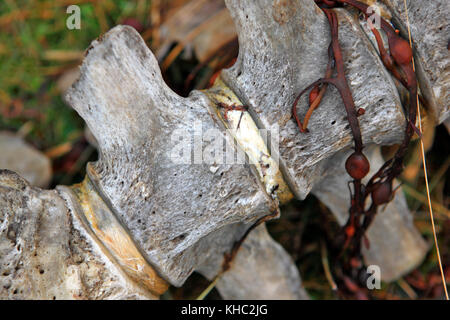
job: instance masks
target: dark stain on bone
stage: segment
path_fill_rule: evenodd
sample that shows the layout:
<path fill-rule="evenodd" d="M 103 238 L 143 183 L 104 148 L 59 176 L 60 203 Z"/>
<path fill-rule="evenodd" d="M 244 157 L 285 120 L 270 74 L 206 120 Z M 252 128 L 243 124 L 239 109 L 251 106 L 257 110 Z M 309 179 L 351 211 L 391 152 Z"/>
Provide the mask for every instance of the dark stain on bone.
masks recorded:
<path fill-rule="evenodd" d="M 273 10 L 272 15 L 274 20 L 280 25 L 282 25 L 289 21 L 295 14 L 296 10 L 296 8 L 294 4 L 295 2 L 294 1 L 286 0 L 276 0 L 273 4 Z"/>

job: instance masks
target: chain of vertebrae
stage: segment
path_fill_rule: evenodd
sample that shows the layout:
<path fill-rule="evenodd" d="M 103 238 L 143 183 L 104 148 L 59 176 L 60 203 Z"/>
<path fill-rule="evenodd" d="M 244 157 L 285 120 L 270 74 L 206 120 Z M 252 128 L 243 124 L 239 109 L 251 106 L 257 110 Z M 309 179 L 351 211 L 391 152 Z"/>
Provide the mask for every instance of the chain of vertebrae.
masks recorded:
<path fill-rule="evenodd" d="M 345 161 L 353 151 L 354 141 L 344 105 L 337 90 L 330 86 L 316 111 L 310 115 L 307 134 L 301 132 L 291 112 L 298 93 L 326 74 L 331 33 L 327 17 L 313 0 L 264 0 L 260 1 L 226 0 L 226 4 L 234 21 L 239 38 L 239 57 L 232 67 L 223 71 L 211 89 L 193 92 L 186 98 L 178 97 L 163 81 L 157 61 L 138 33 L 130 27 L 117 26 L 92 43 L 83 62 L 80 78 L 66 94 L 66 100 L 84 119 L 98 142 L 100 156 L 97 162 L 88 164 L 86 180 L 71 187 L 59 186 L 54 190 L 43 190 L 33 187 L 12 171 L 0 171 L 0 298 L 45 299 L 110 299 L 158 298 L 170 285 L 181 286 L 193 271 L 198 271 L 210 279 L 221 273 L 217 288 L 224 298 L 304 299 L 308 296 L 302 287 L 298 270 L 286 251 L 272 239 L 261 222 L 280 215 L 279 206 L 294 197 L 302 201 L 311 191 L 333 212 L 341 225 L 346 224 L 350 199 Z M 386 69 L 377 50 L 377 42 L 364 19 L 359 19 L 357 10 L 345 6 L 331 9 L 339 26 L 339 40 L 345 74 L 356 110 L 364 109 L 358 119 L 365 155 L 370 163 L 370 177 L 384 164 L 378 146 L 400 143 L 404 137 L 406 120 L 402 108 L 403 86 Z M 450 3 L 445 0 L 430 1 L 408 0 L 407 4 L 420 92 L 427 105 L 422 114 L 439 124 L 449 116 L 450 58 L 448 44 Z M 419 265 L 429 248 L 414 226 L 403 195 L 398 190 L 395 197 L 376 217 L 366 234 L 371 248 L 362 248 L 365 263 L 380 266 L 382 280 L 392 281 Z M 195 142 L 194 122 L 200 122 L 204 131 L 214 129 L 220 131 L 227 147 L 246 154 L 244 163 L 173 162 L 173 132 L 182 131 Z M 376 2 L 385 20 L 394 23 L 400 34 L 407 35 L 403 0 L 385 0 Z M 297 113 L 304 115 L 309 107 L 306 99 L 298 102 Z M 271 133 L 267 144 L 257 130 L 264 129 Z"/>

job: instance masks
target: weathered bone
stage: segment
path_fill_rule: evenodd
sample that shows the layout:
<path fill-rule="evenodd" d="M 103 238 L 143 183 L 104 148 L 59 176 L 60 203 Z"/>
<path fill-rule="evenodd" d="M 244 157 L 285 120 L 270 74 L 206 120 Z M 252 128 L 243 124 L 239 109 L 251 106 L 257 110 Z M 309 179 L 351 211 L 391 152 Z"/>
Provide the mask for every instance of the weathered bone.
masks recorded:
<path fill-rule="evenodd" d="M 47 191 L 32 187 L 22 178 L 9 170 L 0 170 L 0 299 L 153 299 L 158 298 L 131 280 L 102 246 L 83 225 L 79 218 L 67 209 L 64 201 L 55 190 Z"/>
<path fill-rule="evenodd" d="M 100 161 L 88 167 L 88 181 L 93 187 L 59 188 L 60 197 L 55 192 L 32 189 L 3 172 L 0 190 L 1 214 L 1 247 L 4 252 L 1 270 L 11 270 L 13 278 L 24 279 L 35 269 L 10 269 L 11 261 L 34 262 L 30 254 L 17 254 L 16 242 L 11 242 L 9 231 L 24 228 L 21 234 L 27 245 L 31 245 L 42 236 L 36 233 L 37 220 L 24 222 L 25 215 L 55 219 L 39 219 L 45 230 L 60 225 L 64 226 L 53 232 L 61 246 L 68 242 L 63 234 L 80 233 L 73 243 L 72 252 L 84 248 L 106 265 L 98 272 L 118 274 L 110 283 L 105 282 L 91 294 L 81 293 L 90 298 L 137 297 L 154 297 L 151 291 L 136 287 L 132 279 L 143 273 L 127 270 L 128 264 L 120 260 L 128 256 L 113 246 L 108 247 L 95 230 L 111 232 L 110 224 L 116 219 L 131 238 L 129 242 L 135 255 L 142 254 L 144 262 L 150 262 L 146 275 L 153 274 L 152 266 L 171 284 L 180 285 L 195 268 L 211 278 L 218 272 L 223 256 L 255 220 L 277 211 L 277 202 L 268 195 L 252 165 L 174 164 L 168 155 L 173 145 L 169 135 L 173 130 L 184 129 L 192 135 L 194 120 L 201 120 L 204 128 L 225 128 L 206 93 L 194 92 L 186 100 L 174 94 L 163 82 L 155 59 L 137 33 L 132 28 L 118 26 L 93 43 L 83 64 L 81 78 L 68 94 L 67 100 L 84 118 L 98 141 L 100 148 Z M 240 56 L 234 67 L 223 72 L 223 78 L 241 100 L 250 106 L 251 114 L 260 127 L 272 130 L 277 123 L 281 134 L 280 163 L 293 192 L 302 200 L 326 172 L 330 157 L 350 146 L 352 141 L 346 126 L 342 104 L 335 90 L 330 88 L 319 111 L 310 121 L 310 134 L 301 135 L 291 118 L 291 106 L 296 94 L 309 83 L 323 76 L 329 33 L 325 18 L 312 1 L 262 1 L 256 2 L 229 0 L 227 5 L 237 26 L 240 44 Z M 367 108 L 366 116 L 360 118 L 365 143 L 390 144 L 402 139 L 404 121 L 397 92 L 393 83 L 354 17 L 339 8 L 340 38 L 346 60 L 347 74 L 357 107 Z M 302 297 L 298 275 L 284 252 L 271 241 L 260 227 L 259 233 L 249 236 L 240 252 L 234 265 L 219 283 L 219 290 L 227 297 L 258 296 L 255 288 L 241 280 L 248 278 L 250 268 L 260 276 L 257 283 L 263 282 L 268 292 L 277 293 L 286 290 L 288 297 Z M 278 289 L 270 288 L 269 273 L 272 268 L 275 273 L 288 272 Z M 69 256 L 65 247 L 50 247 L 44 241 L 38 246 L 54 252 L 54 260 Z M 47 287 L 31 276 L 38 289 L 26 297 L 51 297 L 46 293 L 54 282 Z M 262 263 L 260 256 L 281 256 L 280 262 L 269 259 Z M 237 148 L 231 138 L 224 134 L 228 147 Z M 245 260 L 245 252 L 256 252 L 253 259 Z M 54 267 L 63 271 L 72 268 L 60 263 Z M 90 219 L 86 208 L 98 208 Z M 88 266 L 78 273 L 89 277 Z M 417 232 L 405 226 L 414 239 Z M 379 227 L 380 234 L 394 231 Z M 61 292 L 61 296 L 67 297 L 74 290 Z M 55 278 L 61 281 L 70 276 L 64 274 Z M 68 217 L 63 224 L 52 220 Z M 18 217 L 21 223 L 14 223 L 10 217 Z M 51 201 L 39 200 L 50 194 Z M 25 209 L 14 215 L 17 206 Z M 9 297 L 11 292 L 2 291 L 2 295 Z M 46 264 L 43 258 L 35 264 Z M 245 262 L 249 269 L 241 268 Z M 391 264 L 381 259 L 379 263 Z M 411 259 L 414 264 L 421 259 Z"/>
<path fill-rule="evenodd" d="M 406 1 L 408 13 L 407 19 L 404 0 L 382 0 L 389 8 L 393 16 L 393 21 L 405 37 L 408 37 L 408 19 L 415 51 L 415 63 L 420 83 L 420 88 L 432 110 L 430 110 L 435 118 L 437 124 L 442 122 L 450 116 L 450 54 L 449 45 L 450 23 L 448 18 L 450 11 L 450 2 L 447 0 L 435 0 L 431 1 L 411 0 Z"/>
<path fill-rule="evenodd" d="M 278 1 L 273 4 L 258 2 L 250 4 L 239 1 L 228 1 L 227 4 L 237 24 L 240 42 L 240 57 L 233 67 L 223 72 L 224 79 L 250 107 L 250 111 L 259 122 L 260 127 L 272 129 L 280 125 L 280 162 L 290 186 L 299 198 L 303 198 L 316 183 L 325 187 L 322 198 L 327 204 L 331 201 L 327 183 L 332 177 L 319 183 L 327 164 L 345 173 L 336 177 L 335 191 L 346 199 L 348 192 L 345 187 L 348 177 L 341 162 L 324 160 L 352 143 L 349 130 L 343 130 L 347 125 L 344 108 L 337 90 L 329 90 L 320 108 L 309 122 L 310 134 L 300 134 L 294 122 L 290 121 L 292 104 L 296 94 L 310 83 L 323 76 L 327 58 L 327 48 L 329 41 L 325 19 L 310 2 L 301 2 Z M 356 106 L 366 109 L 366 113 L 360 120 L 365 143 L 391 144 L 400 140 L 403 135 L 403 116 L 396 86 L 380 61 L 377 53 L 359 26 L 358 17 L 339 9 L 340 39 L 346 61 L 347 74 Z M 425 247 L 415 228 L 399 227 L 411 241 L 404 244 L 411 252 L 404 250 L 395 256 L 391 250 L 379 251 L 375 258 L 365 253 L 367 261 L 374 261 L 384 269 L 383 279 L 389 280 L 402 274 L 418 264 L 425 255 Z M 402 207 L 403 212 L 395 211 L 385 220 L 381 214 L 373 228 L 383 234 L 383 239 L 371 239 L 375 243 L 384 240 L 398 242 L 398 232 L 394 229 L 377 227 L 396 219 L 399 225 L 404 215 L 408 213 L 407 207 Z M 294 34 L 306 26 L 311 27 L 316 32 L 301 33 L 303 41 L 284 41 L 280 34 L 294 39 Z M 346 216 L 349 200 L 332 212 L 337 215 Z M 262 23 L 269 25 L 262 31 L 256 27 Z M 345 151 L 332 158 L 342 157 Z M 375 163 L 372 169 L 380 166 Z M 410 260 L 410 254 L 416 258 Z"/>
<path fill-rule="evenodd" d="M 146 262 L 140 261 L 140 255 L 130 256 L 130 243 L 120 240 L 121 248 L 110 248 L 111 243 L 106 243 L 98 238 L 99 232 L 93 232 L 95 219 L 87 220 L 90 215 L 111 216 L 98 221 L 97 228 L 114 238 L 124 237 L 110 219 L 112 214 L 95 192 L 91 191 L 82 194 L 90 197 L 89 202 L 72 199 L 73 193 L 65 187 L 58 187 L 62 197 L 56 191 L 45 191 L 32 187 L 23 179 L 11 171 L 3 170 L 0 174 L 0 260 L 0 299 L 156 299 L 158 295 L 150 290 L 155 285 L 145 283 L 156 279 L 148 276 Z M 298 272 L 286 252 L 270 238 L 262 225 L 254 234 L 250 234 L 231 269 L 218 284 L 218 288 L 224 296 L 229 298 L 250 297 L 271 299 L 284 298 L 307 298 L 301 286 Z M 211 278 L 220 271 L 223 255 L 232 245 L 235 239 L 243 234 L 248 227 L 244 223 L 225 227 L 207 239 L 211 247 L 224 251 L 212 251 L 210 255 L 205 255 L 205 264 L 200 269 Z M 230 287 L 225 279 L 245 279 L 251 270 L 258 282 L 243 282 Z M 80 206 L 88 204 L 92 210 L 89 215 L 84 215 Z M 281 277 L 276 279 L 270 279 L 271 275 Z M 278 259 L 263 260 L 273 256 Z M 119 253 L 128 254 L 121 257 Z"/>
<path fill-rule="evenodd" d="M 52 171 L 50 159 L 30 145 L 25 142 L 23 138 L 10 132 L 0 131 L 0 150 L 2 151 L 0 155 L 0 168 L 7 169 L 18 172 L 32 184 L 32 185 L 44 188 L 48 186 L 52 175 Z"/>
<path fill-rule="evenodd" d="M 288 300 L 297 299 L 308 299 L 308 295 L 302 287 L 300 277 L 297 269 L 291 258 L 283 248 L 270 237 L 265 225 L 261 225 L 251 232 L 248 237 L 244 242 L 233 262 L 231 269 L 223 274 L 220 278 L 216 286 L 221 295 L 224 299 L 284 299 Z M 205 266 L 199 268 L 199 271 L 208 278 L 212 280 L 220 270 L 220 266 L 221 259 L 215 259 Z"/>
<path fill-rule="evenodd" d="M 232 0 L 226 1 L 238 29 L 240 49 L 238 59 L 233 67 L 223 72 L 223 76 L 226 82 L 250 108 L 250 111 L 261 127 L 273 131 L 275 126 L 280 126 L 280 163 L 288 183 L 296 196 L 301 200 L 308 194 L 320 175 L 321 168 L 320 161 L 353 144 L 352 139 L 346 118 L 345 109 L 338 92 L 333 88 L 329 89 L 319 109 L 310 120 L 308 134 L 300 133 L 295 122 L 291 120 L 292 106 L 297 94 L 311 83 L 324 76 L 330 39 L 329 28 L 324 15 L 312 1 L 260 1 L 254 2 Z M 366 114 L 359 118 L 363 137 L 365 143 L 390 144 L 400 141 L 403 136 L 404 119 L 399 98 L 394 83 L 382 64 L 376 52 L 360 28 L 357 20 L 342 8 L 338 11 L 340 41 L 345 59 L 348 80 L 356 106 L 366 109 Z M 306 103 L 302 103 L 298 113 L 305 113 L 307 108 Z"/>
<path fill-rule="evenodd" d="M 161 275 L 174 285 L 181 285 L 208 253 L 219 248 L 209 246 L 206 236 L 227 225 L 239 222 L 250 222 L 276 211 L 277 205 L 265 192 L 256 176 L 248 165 L 207 164 L 176 164 L 170 156 L 178 141 L 171 141 L 171 133 L 177 130 L 189 135 L 187 144 L 195 134 L 194 121 L 201 121 L 203 132 L 213 128 L 221 128 L 218 120 L 210 109 L 209 102 L 203 94 L 195 92 L 188 98 L 180 98 L 168 88 L 162 79 L 156 59 L 137 32 L 132 27 L 118 26 L 92 44 L 81 69 L 81 77 L 67 93 L 67 100 L 85 120 L 100 145 L 100 160 L 87 168 L 89 176 L 101 195 L 110 202 L 111 209 L 130 232 L 147 259 L 153 264 Z M 223 133 L 229 149 L 234 147 L 233 141 Z M 204 150 L 211 146 L 203 145 Z M 212 165 L 216 170 L 209 170 Z"/>

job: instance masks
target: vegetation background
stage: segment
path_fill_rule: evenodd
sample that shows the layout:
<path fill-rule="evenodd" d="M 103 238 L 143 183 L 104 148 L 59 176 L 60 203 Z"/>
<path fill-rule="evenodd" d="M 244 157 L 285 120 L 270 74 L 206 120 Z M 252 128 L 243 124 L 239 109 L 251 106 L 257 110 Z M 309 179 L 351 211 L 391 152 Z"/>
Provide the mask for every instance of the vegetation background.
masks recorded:
<path fill-rule="evenodd" d="M 233 63 L 238 53 L 237 40 L 235 36 L 228 38 L 217 35 L 218 30 L 231 27 L 229 20 L 209 17 L 222 17 L 225 9 L 223 4 L 204 6 L 204 0 L 134 0 L 58 0 L 1 0 L 0 5 L 0 129 L 20 134 L 30 144 L 40 150 L 51 159 L 53 174 L 49 188 L 62 184 L 68 185 L 82 181 L 86 163 L 97 159 L 96 149 L 91 143 L 83 121 L 74 111 L 63 102 L 62 94 L 75 78 L 85 50 L 94 39 L 116 25 L 127 24 L 136 28 L 154 52 L 160 50 L 163 44 L 170 44 L 159 58 L 165 80 L 179 94 L 186 95 L 194 88 L 205 88 L 219 70 Z M 435 251 L 431 249 L 423 264 L 402 279 L 390 284 L 383 283 L 382 289 L 368 292 L 357 287 L 348 279 L 341 279 L 343 284 L 337 292 L 333 292 L 324 274 L 322 259 L 326 253 L 324 242 L 337 225 L 332 215 L 315 197 L 309 196 L 305 201 L 292 203 L 282 209 L 281 218 L 268 224 L 271 234 L 291 255 L 299 267 L 305 287 L 313 299 L 436 299 L 444 297 Z M 447 282 L 450 283 L 450 225 L 448 169 L 450 165 L 449 130 L 442 125 L 434 129 L 429 127 L 423 136 L 427 152 L 428 170 L 442 256 Z M 427 209 L 425 188 L 418 145 L 416 140 L 411 147 L 407 165 L 402 180 L 409 205 L 414 215 L 416 225 L 426 239 L 432 243 L 432 232 Z M 194 299 L 208 286 L 208 281 L 195 273 L 182 288 L 172 288 L 161 298 L 170 299 Z M 66 27 L 67 7 L 75 4 L 81 8 L 81 30 L 70 30 Z M 185 25 L 173 22 L 175 15 L 182 15 L 186 21 L 195 20 L 200 22 L 186 30 L 177 30 Z M 205 35 L 214 41 L 193 45 L 197 38 Z M 171 39 L 166 30 L 176 31 L 183 36 L 182 41 L 178 38 Z M 214 289 L 206 299 L 221 299 Z M 389 148 L 385 148 L 385 153 L 389 153 Z"/>

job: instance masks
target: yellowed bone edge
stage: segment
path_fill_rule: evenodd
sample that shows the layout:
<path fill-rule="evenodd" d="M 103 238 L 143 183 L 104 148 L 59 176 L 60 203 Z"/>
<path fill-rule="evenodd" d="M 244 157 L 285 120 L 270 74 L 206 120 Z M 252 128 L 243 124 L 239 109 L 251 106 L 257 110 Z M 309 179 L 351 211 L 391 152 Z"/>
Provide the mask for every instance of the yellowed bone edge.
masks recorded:
<path fill-rule="evenodd" d="M 99 195 L 87 174 L 84 181 L 71 187 L 70 187 L 78 199 L 84 217 L 80 217 L 88 226 L 95 236 L 107 250 L 124 272 L 128 276 L 140 286 L 148 290 L 153 294 L 159 296 L 167 290 L 169 285 L 165 280 L 160 277 L 152 266 L 148 263 L 123 227 Z"/>
<path fill-rule="evenodd" d="M 227 86 L 219 76 L 214 83 L 213 87 L 203 91 L 212 102 L 213 108 L 241 149 L 245 152 L 249 159 L 250 164 L 255 166 L 262 182 L 266 189 L 266 192 L 271 196 L 278 199 L 281 204 L 286 203 L 294 197 L 284 179 L 277 163 L 271 156 L 267 146 L 260 134 L 259 130 L 250 113 L 244 110 L 232 110 L 221 108 L 218 104 L 237 107 L 243 107 L 242 103 L 232 90 Z"/>

